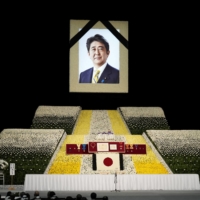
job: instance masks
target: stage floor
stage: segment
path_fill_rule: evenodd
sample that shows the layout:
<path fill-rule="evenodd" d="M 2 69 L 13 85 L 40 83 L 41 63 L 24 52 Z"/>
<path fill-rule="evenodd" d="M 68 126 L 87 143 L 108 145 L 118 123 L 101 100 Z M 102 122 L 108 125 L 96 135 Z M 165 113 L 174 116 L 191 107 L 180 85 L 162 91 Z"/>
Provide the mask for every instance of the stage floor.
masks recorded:
<path fill-rule="evenodd" d="M 112 191 L 61 191 L 55 191 L 57 196 L 62 199 L 64 199 L 68 196 L 72 196 L 74 199 L 78 193 L 90 200 L 90 196 L 91 192 L 95 192 L 97 193 L 97 197 L 100 198 L 104 196 L 108 196 L 109 200 L 133 200 L 131 199 L 138 200 L 175 200 L 173 199 L 180 200 L 199 200 L 200 198 L 200 190 L 190 190 L 188 191 L 184 190 L 178 191 L 180 190 L 154 190 L 130 191 L 116 191 L 115 192 L 114 187 Z M 0 192 L 1 196 L 5 196 L 7 192 L 9 190 L 13 192 L 13 193 L 18 192 L 22 192 L 25 186 L 21 185 L 14 185 L 12 186 L 8 185 L 4 186 L 0 185 Z M 40 197 L 46 199 L 47 197 L 47 192 L 49 191 L 40 191 Z M 29 193 L 31 198 L 33 198 L 33 191 L 25 191 Z"/>

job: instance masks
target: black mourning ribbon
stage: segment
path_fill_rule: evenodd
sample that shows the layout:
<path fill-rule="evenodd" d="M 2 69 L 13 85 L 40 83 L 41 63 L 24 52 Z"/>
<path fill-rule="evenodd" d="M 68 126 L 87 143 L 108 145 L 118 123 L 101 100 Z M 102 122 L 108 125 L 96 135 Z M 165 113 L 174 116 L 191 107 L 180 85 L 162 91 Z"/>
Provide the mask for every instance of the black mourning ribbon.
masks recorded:
<path fill-rule="evenodd" d="M 75 43 L 79 41 L 82 36 L 98 22 L 99 20 L 90 20 L 76 35 L 72 38 L 71 39 L 69 42 L 69 48 L 71 48 Z M 108 30 L 110 30 L 115 37 L 128 49 L 128 42 L 116 29 L 109 21 L 100 20 L 101 22 Z"/>

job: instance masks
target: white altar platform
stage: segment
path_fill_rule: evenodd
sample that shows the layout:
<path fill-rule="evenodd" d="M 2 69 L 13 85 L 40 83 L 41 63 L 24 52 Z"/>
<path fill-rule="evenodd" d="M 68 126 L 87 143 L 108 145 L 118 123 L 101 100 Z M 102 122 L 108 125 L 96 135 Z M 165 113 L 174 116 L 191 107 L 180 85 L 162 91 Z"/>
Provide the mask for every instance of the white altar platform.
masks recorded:
<path fill-rule="evenodd" d="M 24 191 L 33 191 L 37 190 L 42 191 L 47 191 L 51 190 L 56 191 L 109 191 L 117 189 L 121 191 L 138 190 L 196 190 L 200 190 L 200 185 L 199 178 L 198 174 L 158 174 L 160 175 L 154 174 L 146 174 L 134 175 L 136 174 L 117 175 L 117 182 L 115 185 L 115 180 L 116 180 L 114 175 L 99 175 L 101 174 L 93 175 L 82 175 L 84 174 L 76 175 L 60 175 L 34 174 L 28 174 L 25 176 Z"/>

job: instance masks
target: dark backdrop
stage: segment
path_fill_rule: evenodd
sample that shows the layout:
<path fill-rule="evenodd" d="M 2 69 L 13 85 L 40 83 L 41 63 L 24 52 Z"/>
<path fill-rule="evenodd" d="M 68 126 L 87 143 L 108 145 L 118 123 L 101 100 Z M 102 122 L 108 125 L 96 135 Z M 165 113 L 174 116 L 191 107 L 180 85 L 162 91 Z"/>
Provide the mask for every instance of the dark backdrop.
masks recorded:
<path fill-rule="evenodd" d="M 117 107 L 126 106 L 138 107 L 141 106 L 162 107 L 171 129 L 200 129 L 199 116 L 200 111 L 199 100 L 199 56 L 197 43 L 199 35 L 195 12 L 190 15 L 186 12 L 152 12 L 136 14 L 131 13 L 125 17 L 118 13 L 110 15 L 103 14 L 104 18 L 99 18 L 96 14 L 95 19 L 100 20 L 120 20 L 129 22 L 129 78 L 129 93 L 125 94 L 107 93 L 69 93 L 69 19 L 92 19 L 94 18 L 83 18 L 80 13 L 67 16 L 34 11 L 18 12 L 12 12 L 8 9 L 2 20 L 2 34 L 1 39 L 2 43 L 1 62 L 0 107 L 0 131 L 6 128 L 29 128 L 31 124 L 36 110 L 39 105 L 81 106 L 84 109 L 117 109 Z"/>

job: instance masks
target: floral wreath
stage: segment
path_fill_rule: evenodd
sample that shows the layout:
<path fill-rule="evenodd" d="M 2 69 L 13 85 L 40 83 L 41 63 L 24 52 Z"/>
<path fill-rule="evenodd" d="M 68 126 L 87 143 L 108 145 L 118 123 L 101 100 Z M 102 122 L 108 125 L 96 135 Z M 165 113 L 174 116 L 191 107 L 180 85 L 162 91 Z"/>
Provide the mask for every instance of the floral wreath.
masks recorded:
<path fill-rule="evenodd" d="M 6 160 L 0 159 L 0 169 L 3 170 L 7 168 L 8 166 L 8 162 L 4 161 Z"/>

